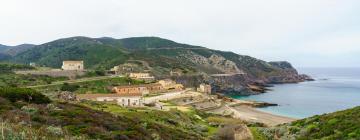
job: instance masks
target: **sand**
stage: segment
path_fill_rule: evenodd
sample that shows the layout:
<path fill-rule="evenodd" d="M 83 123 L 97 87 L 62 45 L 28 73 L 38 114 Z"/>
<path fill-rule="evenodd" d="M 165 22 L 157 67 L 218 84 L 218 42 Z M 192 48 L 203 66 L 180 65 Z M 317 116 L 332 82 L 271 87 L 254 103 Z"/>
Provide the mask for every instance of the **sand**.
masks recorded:
<path fill-rule="evenodd" d="M 228 109 L 232 110 L 234 113 L 234 117 L 237 118 L 247 121 L 254 122 L 258 122 L 263 123 L 269 126 L 274 126 L 279 124 L 288 123 L 296 120 L 296 119 L 278 115 L 273 114 L 257 110 L 258 109 L 248 106 L 238 106 L 234 107 L 228 107 Z"/>

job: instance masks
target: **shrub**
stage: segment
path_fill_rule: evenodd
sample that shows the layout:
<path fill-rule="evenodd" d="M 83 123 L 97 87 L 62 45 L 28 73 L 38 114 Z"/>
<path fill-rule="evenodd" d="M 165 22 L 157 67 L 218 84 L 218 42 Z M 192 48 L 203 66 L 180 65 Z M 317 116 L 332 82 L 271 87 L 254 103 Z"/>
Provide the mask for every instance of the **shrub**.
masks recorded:
<path fill-rule="evenodd" d="M 331 118 L 328 122 L 329 125 L 335 125 L 338 121 L 338 119 L 334 118 L 332 120 Z"/>
<path fill-rule="evenodd" d="M 314 132 L 317 128 L 318 126 L 314 124 L 311 124 L 306 127 L 307 132 Z"/>
<path fill-rule="evenodd" d="M 101 76 L 105 76 L 105 71 L 101 70 L 97 70 L 95 71 L 96 75 Z"/>
<path fill-rule="evenodd" d="M 68 91 L 72 92 L 76 91 L 79 87 L 79 85 L 70 85 L 69 83 L 65 83 L 61 86 L 60 90 L 63 91 Z"/>
<path fill-rule="evenodd" d="M 48 126 L 46 130 L 50 133 L 54 135 L 60 136 L 63 135 L 63 132 L 61 127 L 59 127 L 49 126 L 49 128 Z"/>
<path fill-rule="evenodd" d="M 50 103 L 51 101 L 49 98 L 42 94 L 32 89 L 24 88 L 7 87 L 3 87 L 1 88 L 0 89 L 0 97 L 2 97 L 11 101 L 12 102 L 21 101 L 33 103 L 39 104 L 43 104 Z"/>
<path fill-rule="evenodd" d="M 39 109 L 32 107 L 28 106 L 24 106 L 20 109 L 30 114 L 34 114 L 39 111 L 37 110 Z"/>

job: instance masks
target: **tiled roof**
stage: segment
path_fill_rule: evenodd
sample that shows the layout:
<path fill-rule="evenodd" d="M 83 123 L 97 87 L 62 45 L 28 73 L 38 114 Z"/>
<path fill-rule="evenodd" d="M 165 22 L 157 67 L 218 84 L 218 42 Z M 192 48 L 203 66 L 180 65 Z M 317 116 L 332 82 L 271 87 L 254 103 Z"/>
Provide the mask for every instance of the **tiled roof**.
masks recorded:
<path fill-rule="evenodd" d="M 83 63 L 83 61 L 63 61 L 63 63 Z"/>
<path fill-rule="evenodd" d="M 79 99 L 94 99 L 100 97 L 131 97 L 142 96 L 142 94 L 140 93 L 128 93 L 124 94 L 78 94 L 77 97 Z"/>
<path fill-rule="evenodd" d="M 119 86 L 115 86 L 118 88 L 131 88 L 144 87 L 159 86 L 161 86 L 161 84 L 156 84 L 158 83 L 154 84 L 148 84 L 134 85 Z"/>

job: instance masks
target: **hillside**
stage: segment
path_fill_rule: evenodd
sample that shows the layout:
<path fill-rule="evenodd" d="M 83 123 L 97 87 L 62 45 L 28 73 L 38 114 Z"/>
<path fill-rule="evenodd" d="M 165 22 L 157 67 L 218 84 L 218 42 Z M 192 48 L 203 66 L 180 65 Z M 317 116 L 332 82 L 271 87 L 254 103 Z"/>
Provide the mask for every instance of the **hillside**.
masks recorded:
<path fill-rule="evenodd" d="M 10 47 L 8 46 L 7 46 L 0 44 L 0 53 L 8 49 Z"/>
<path fill-rule="evenodd" d="M 11 59 L 11 57 L 16 55 L 17 54 L 25 51 L 35 46 L 36 45 L 28 44 L 23 44 L 16 46 L 9 46 L 1 45 L 0 43 L 0 61 L 5 61 Z"/>
<path fill-rule="evenodd" d="M 301 82 L 310 78 L 303 75 L 299 75 L 289 62 L 275 62 L 271 63 L 248 56 L 240 55 L 235 53 L 209 49 L 204 47 L 179 43 L 169 40 L 156 37 L 140 37 L 117 39 L 106 37 L 102 38 L 72 37 L 57 40 L 18 51 L 20 53 L 13 53 L 12 56 L 3 56 L 8 60 L 12 62 L 27 64 L 33 61 L 39 65 L 56 68 L 60 68 L 63 60 L 84 60 L 86 69 L 99 69 L 108 70 L 113 67 L 119 65 L 130 65 L 135 66 L 139 71 L 148 70 L 157 77 L 169 78 L 171 71 L 178 73 L 183 76 L 173 78 L 187 86 L 195 86 L 203 82 L 213 83 L 215 90 L 223 92 L 235 92 L 244 91 L 248 84 L 284 83 Z M 212 77 L 213 74 L 225 74 L 225 77 Z"/>
<path fill-rule="evenodd" d="M 337 140 L 342 139 L 360 139 L 360 107 L 356 107 L 354 108 L 323 115 L 318 115 L 308 118 L 293 122 L 293 123 L 281 125 L 276 127 L 270 128 L 257 128 L 261 133 L 269 139 L 296 139 L 300 140 L 315 139 Z"/>
<path fill-rule="evenodd" d="M 27 50 L 33 48 L 31 47 L 35 47 L 37 45 L 29 44 L 22 44 L 20 45 L 8 47 L 9 48 L 5 51 L 4 52 L 4 53 L 9 55 L 14 56 Z"/>
<path fill-rule="evenodd" d="M 25 51 L 31 48 L 36 46 L 37 45 L 29 44 L 23 44 L 15 46 L 11 46 L 1 45 L 0 43 L 0 53 L 9 55 L 13 55 L 12 56 Z"/>
<path fill-rule="evenodd" d="M 156 37 L 140 37 L 120 39 L 106 38 L 72 37 L 53 41 L 24 50 L 19 53 L 10 53 L 15 55 L 11 60 L 20 63 L 24 63 L 35 62 L 41 65 L 57 68 L 60 68 L 62 60 L 84 60 L 87 68 L 92 68 L 96 69 L 101 68 L 108 69 L 116 65 L 122 64 L 129 60 L 143 60 L 150 64 L 151 67 L 162 69 L 166 71 L 170 71 L 170 69 L 179 69 L 183 72 L 203 72 L 211 74 L 224 73 L 240 73 L 245 72 L 251 74 L 257 75 L 260 73 L 269 73 L 277 70 L 277 68 L 264 61 L 248 56 L 239 55 L 231 52 L 226 52 L 208 49 L 203 47 L 177 43 L 173 41 Z"/>
<path fill-rule="evenodd" d="M 1 124 L 0 139 L 17 139 L 21 140 L 30 139 L 104 139 L 135 140 L 148 140 L 153 139 L 176 140 L 194 139 L 198 140 L 205 139 L 210 139 L 223 136 L 223 134 L 218 134 L 217 131 L 223 129 L 219 125 L 225 126 L 244 125 L 242 121 L 224 117 L 208 114 L 194 110 L 183 112 L 175 109 L 167 111 L 163 111 L 146 108 L 126 108 L 110 103 L 88 101 L 84 101 L 73 103 L 54 101 L 34 90 L 30 89 L 4 87 L 0 87 L 0 117 Z"/>

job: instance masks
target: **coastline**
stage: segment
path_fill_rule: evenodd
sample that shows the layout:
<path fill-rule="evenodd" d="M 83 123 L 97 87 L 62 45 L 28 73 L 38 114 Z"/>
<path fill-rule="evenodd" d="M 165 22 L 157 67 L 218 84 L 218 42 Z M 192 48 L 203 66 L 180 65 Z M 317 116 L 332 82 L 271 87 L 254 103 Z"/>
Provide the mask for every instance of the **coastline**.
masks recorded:
<path fill-rule="evenodd" d="M 281 124 L 288 123 L 294 121 L 298 120 L 297 119 L 284 116 L 277 115 L 275 114 L 262 111 L 256 109 L 256 108 L 248 106 L 239 106 L 235 107 L 231 107 L 234 111 L 234 117 L 237 118 L 245 120 L 251 122 L 257 122 L 262 123 L 268 126 L 275 126 Z M 236 112 L 238 113 L 235 113 Z"/>
<path fill-rule="evenodd" d="M 259 110 L 258 110 L 256 106 L 260 104 L 270 104 L 268 103 L 251 101 L 247 101 L 243 100 L 235 99 L 232 98 L 233 101 L 226 104 L 225 107 L 232 112 L 232 117 L 244 120 L 250 122 L 258 123 L 262 123 L 268 126 L 275 126 L 280 124 L 287 123 L 298 120 L 298 119 L 285 116 L 283 116 L 267 112 Z"/>

